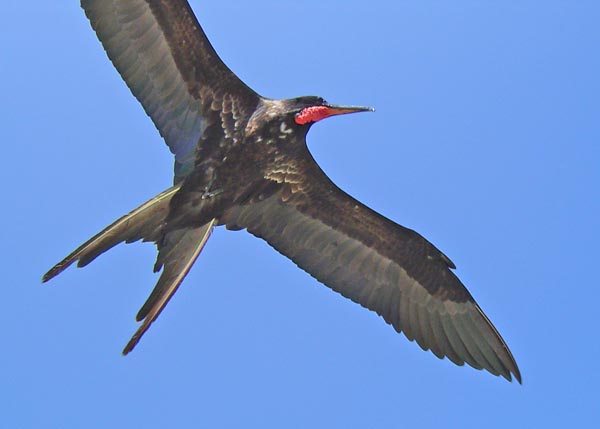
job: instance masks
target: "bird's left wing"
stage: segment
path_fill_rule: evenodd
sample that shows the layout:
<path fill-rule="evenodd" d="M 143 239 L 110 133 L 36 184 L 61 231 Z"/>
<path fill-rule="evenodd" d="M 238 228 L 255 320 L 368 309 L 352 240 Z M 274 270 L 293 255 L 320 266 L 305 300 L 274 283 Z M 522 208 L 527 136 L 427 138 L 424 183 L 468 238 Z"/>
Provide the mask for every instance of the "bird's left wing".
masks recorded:
<path fill-rule="evenodd" d="M 204 145 L 220 145 L 224 139 L 234 138 L 236 123 L 241 127 L 260 97 L 240 80 L 221 60 L 211 45 L 187 1 L 183 0 L 82 0 L 81 4 L 108 56 L 130 89 L 154 123 L 175 157 L 175 182 L 179 181 L 193 168 L 198 148 Z"/>
<path fill-rule="evenodd" d="M 344 296 L 375 312 L 410 340 L 414 340 L 425 350 L 430 350 L 439 358 L 447 357 L 458 366 L 466 363 L 478 369 L 483 369 L 511 380 L 511 373 L 520 383 L 521 377 L 517 365 L 504 341 L 467 290 L 451 270 L 454 266 L 448 258 L 420 235 L 389 220 L 370 209 L 337 188 L 311 159 L 306 168 L 281 168 L 266 178 L 279 184 L 279 190 L 234 207 L 227 211 L 218 221 L 231 229 L 245 229 L 264 240 L 318 280 Z"/>

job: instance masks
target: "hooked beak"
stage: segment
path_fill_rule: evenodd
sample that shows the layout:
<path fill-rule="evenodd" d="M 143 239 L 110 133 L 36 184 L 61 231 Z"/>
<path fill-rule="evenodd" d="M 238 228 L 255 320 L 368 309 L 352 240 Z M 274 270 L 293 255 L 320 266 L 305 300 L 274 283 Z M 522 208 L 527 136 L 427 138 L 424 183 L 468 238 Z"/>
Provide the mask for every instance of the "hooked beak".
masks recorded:
<path fill-rule="evenodd" d="M 373 112 L 376 110 L 372 107 L 364 106 L 344 106 L 338 105 L 326 104 L 325 107 L 327 107 L 329 115 L 327 116 L 332 116 L 352 113 L 363 112 Z"/>

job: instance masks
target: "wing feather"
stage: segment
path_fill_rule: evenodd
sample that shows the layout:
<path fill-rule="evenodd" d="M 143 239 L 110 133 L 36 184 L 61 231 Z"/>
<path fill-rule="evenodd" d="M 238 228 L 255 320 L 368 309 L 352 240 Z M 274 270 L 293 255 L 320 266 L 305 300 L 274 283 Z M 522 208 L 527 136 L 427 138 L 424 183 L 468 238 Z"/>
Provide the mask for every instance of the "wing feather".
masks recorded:
<path fill-rule="evenodd" d="M 403 332 L 408 339 L 416 341 L 423 350 L 430 350 L 439 358 L 447 357 L 457 365 L 467 364 L 478 369 L 485 369 L 495 375 L 521 380 L 520 372 L 506 344 L 459 280 L 451 271 L 452 264 L 449 259 L 418 234 L 388 220 L 332 186 L 322 175 L 316 182 L 313 176 L 308 181 L 314 185 L 295 192 L 288 188 L 258 201 L 234 207 L 226 212 L 219 221 L 232 229 L 246 228 L 249 232 L 263 239 L 314 277 L 337 292 L 380 315 L 399 332 Z"/>
<path fill-rule="evenodd" d="M 221 121 L 220 112 L 224 97 L 237 106 L 228 108 L 239 116 L 249 115 L 260 97 L 232 73 L 217 55 L 197 21 L 188 3 L 181 0 L 82 0 L 81 4 L 106 52 L 113 64 L 155 125 L 176 158 L 176 175 L 183 176 L 189 172 L 196 159 L 198 146 L 203 144 L 202 138 L 209 125 Z M 224 134 L 232 135 L 235 130 L 225 129 Z M 235 121 L 230 121 L 227 125 L 235 128 Z"/>

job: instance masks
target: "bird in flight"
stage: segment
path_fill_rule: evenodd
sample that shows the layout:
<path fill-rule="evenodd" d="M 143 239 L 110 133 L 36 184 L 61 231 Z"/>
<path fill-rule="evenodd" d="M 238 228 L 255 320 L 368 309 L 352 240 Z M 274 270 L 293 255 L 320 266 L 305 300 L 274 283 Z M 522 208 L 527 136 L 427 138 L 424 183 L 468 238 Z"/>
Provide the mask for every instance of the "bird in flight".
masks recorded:
<path fill-rule="evenodd" d="M 521 383 L 520 371 L 506 343 L 455 274 L 452 261 L 421 235 L 380 215 L 339 189 L 318 166 L 307 148 L 306 135 L 313 124 L 331 116 L 374 110 L 367 107 L 333 105 L 314 95 L 281 100 L 262 97 L 242 82 L 218 57 L 186 0 L 81 0 L 81 5 L 111 61 L 158 130 L 175 157 L 174 185 L 108 226 L 48 271 L 42 279 L 47 282 L 75 262 L 81 268 L 118 243 L 142 240 L 156 243 L 158 254 L 153 271 L 161 272 L 158 282 L 135 318 L 142 323 L 122 352 L 129 353 L 168 303 L 201 252 L 215 227 L 223 225 L 230 230 L 244 229 L 263 240 L 326 286 L 381 316 L 393 328 L 440 358 L 446 357 L 457 365 L 466 364 Z"/>

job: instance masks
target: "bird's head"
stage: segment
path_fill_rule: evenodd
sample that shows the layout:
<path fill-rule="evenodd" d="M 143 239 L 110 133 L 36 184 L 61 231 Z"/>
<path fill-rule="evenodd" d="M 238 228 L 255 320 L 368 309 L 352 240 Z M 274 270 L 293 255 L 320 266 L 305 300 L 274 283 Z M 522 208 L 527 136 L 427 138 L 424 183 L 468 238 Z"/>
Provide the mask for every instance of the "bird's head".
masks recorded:
<path fill-rule="evenodd" d="M 305 135 L 310 128 L 312 124 L 329 117 L 357 112 L 374 111 L 372 107 L 334 105 L 326 102 L 323 98 L 315 96 L 303 96 L 297 98 L 274 100 L 276 99 L 263 99 L 250 120 L 246 132 L 255 135 L 260 139 L 265 133 L 279 136 L 279 141 L 286 141 L 288 136 L 295 135 Z"/>

